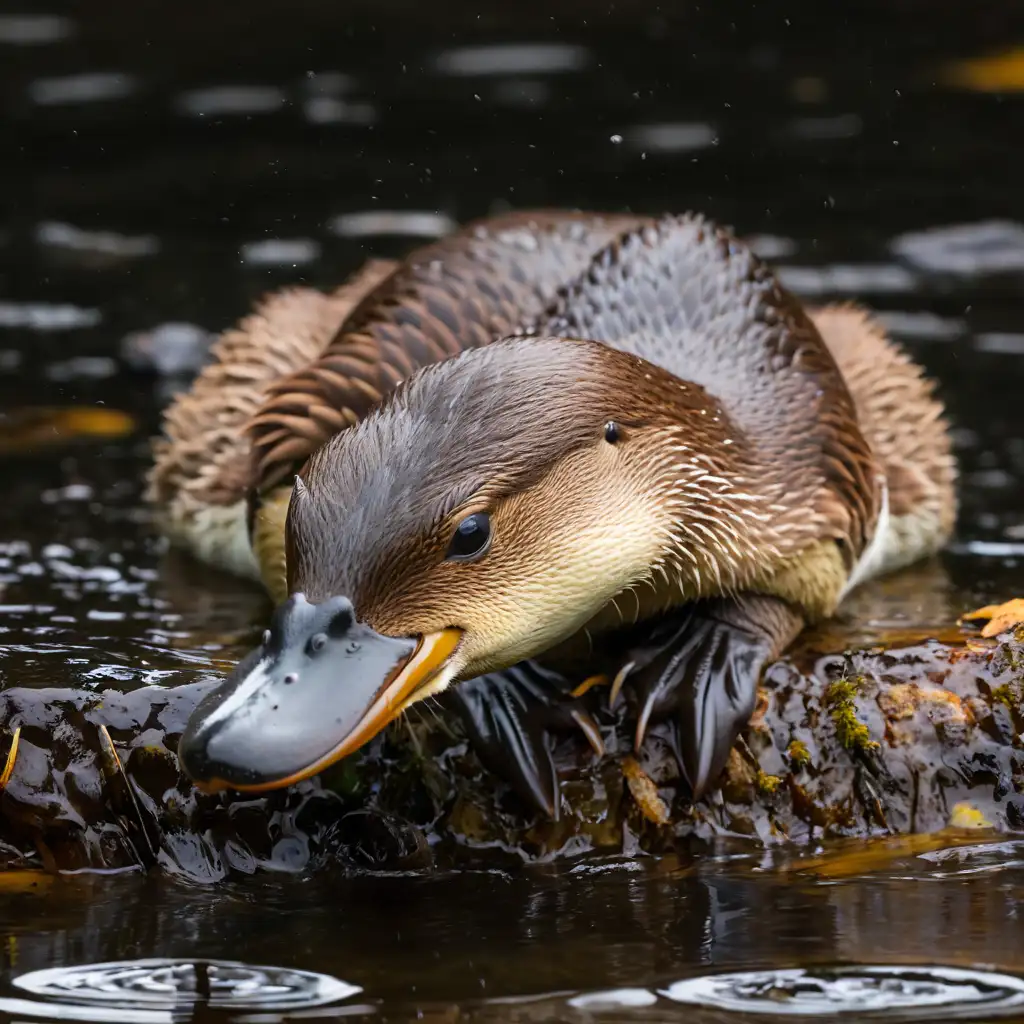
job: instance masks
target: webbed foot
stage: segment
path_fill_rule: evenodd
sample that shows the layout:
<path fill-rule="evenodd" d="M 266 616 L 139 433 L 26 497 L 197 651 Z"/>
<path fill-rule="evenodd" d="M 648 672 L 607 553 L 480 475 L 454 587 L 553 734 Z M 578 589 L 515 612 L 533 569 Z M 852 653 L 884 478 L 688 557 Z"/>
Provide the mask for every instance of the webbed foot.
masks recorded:
<path fill-rule="evenodd" d="M 755 710 L 759 678 L 766 665 L 777 658 L 804 626 L 802 618 L 789 605 L 775 598 L 745 595 L 700 603 L 666 616 L 649 636 L 631 652 L 630 683 L 639 700 L 635 747 L 640 748 L 649 724 L 662 720 L 671 721 L 676 758 L 696 800 L 700 798 L 723 770 L 734 743 Z"/>
<path fill-rule="evenodd" d="M 486 768 L 509 783 L 521 796 L 557 822 L 560 812 L 560 789 L 548 737 L 553 732 L 581 729 L 597 754 L 602 754 L 604 749 L 599 728 L 582 700 L 569 694 L 569 682 L 557 672 L 528 660 L 501 672 L 493 673 L 460 683 L 451 692 L 451 702 L 462 718 L 472 745 Z"/>

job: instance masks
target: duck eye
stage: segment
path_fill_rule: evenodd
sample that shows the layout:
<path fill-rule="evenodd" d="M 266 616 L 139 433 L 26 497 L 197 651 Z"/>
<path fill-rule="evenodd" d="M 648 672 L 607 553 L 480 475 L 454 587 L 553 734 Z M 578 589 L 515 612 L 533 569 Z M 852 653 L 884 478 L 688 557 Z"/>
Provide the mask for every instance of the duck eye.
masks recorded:
<path fill-rule="evenodd" d="M 491 531 L 489 515 L 485 512 L 470 514 L 460 522 L 453 535 L 446 556 L 446 560 L 461 561 L 471 561 L 483 556 L 489 548 L 491 539 Z"/>

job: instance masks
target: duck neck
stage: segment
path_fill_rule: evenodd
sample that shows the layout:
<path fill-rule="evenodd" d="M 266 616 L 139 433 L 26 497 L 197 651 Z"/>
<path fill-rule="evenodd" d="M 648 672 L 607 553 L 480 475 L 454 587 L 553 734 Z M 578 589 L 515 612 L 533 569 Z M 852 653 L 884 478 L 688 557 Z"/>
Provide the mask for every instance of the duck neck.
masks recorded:
<path fill-rule="evenodd" d="M 659 429 L 638 450 L 633 469 L 644 483 L 645 500 L 658 510 L 662 544 L 641 580 L 615 596 L 585 628 L 591 634 L 656 615 L 683 604 L 746 592 L 779 597 L 794 605 L 811 621 L 833 613 L 847 575 L 838 544 L 823 535 L 813 510 L 814 479 L 785 480 L 711 401 L 704 412 L 687 410 L 688 415 Z"/>

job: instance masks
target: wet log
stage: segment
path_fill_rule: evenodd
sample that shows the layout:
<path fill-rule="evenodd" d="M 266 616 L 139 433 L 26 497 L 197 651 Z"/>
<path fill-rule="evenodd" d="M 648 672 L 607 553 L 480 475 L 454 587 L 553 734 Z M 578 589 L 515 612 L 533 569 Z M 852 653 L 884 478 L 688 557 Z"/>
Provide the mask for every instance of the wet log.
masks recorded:
<path fill-rule="evenodd" d="M 357 756 L 292 789 L 263 796 L 201 795 L 178 770 L 176 741 L 191 710 L 215 681 L 172 688 L 152 686 L 125 693 L 12 687 L 0 695 L 0 866 L 53 869 L 157 867 L 203 881 L 262 870 L 306 871 L 321 866 L 410 868 L 485 859 L 549 859 L 688 850 L 727 838 L 757 844 L 814 844 L 827 838 L 879 836 L 971 827 L 1002 832 L 1024 830 L 1024 626 L 988 639 L 951 630 L 942 640 L 914 640 L 835 655 L 837 637 L 812 633 L 766 673 L 755 717 L 733 752 L 719 788 L 697 805 L 689 801 L 664 727 L 653 727 L 641 753 L 630 749 L 627 710 L 601 711 L 608 752 L 598 759 L 580 736 L 559 739 L 555 752 L 565 798 L 561 821 L 542 820 L 483 768 L 465 742 L 454 716 L 413 713 Z"/>

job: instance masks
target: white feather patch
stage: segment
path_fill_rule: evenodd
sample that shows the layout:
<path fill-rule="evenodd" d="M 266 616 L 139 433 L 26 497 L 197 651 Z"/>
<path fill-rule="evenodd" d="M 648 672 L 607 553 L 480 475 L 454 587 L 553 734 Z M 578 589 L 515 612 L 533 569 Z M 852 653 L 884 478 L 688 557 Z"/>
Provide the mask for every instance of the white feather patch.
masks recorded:
<path fill-rule="evenodd" d="M 889 507 L 889 491 L 887 482 L 883 476 L 881 482 L 882 501 L 873 536 L 870 542 L 860 556 L 839 596 L 840 602 L 859 584 L 885 571 L 889 553 L 890 514 Z"/>

